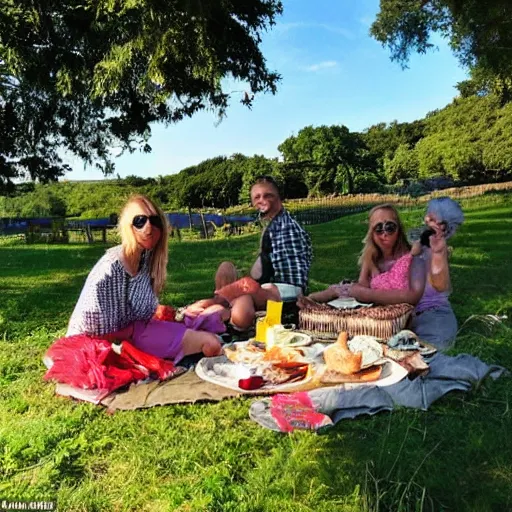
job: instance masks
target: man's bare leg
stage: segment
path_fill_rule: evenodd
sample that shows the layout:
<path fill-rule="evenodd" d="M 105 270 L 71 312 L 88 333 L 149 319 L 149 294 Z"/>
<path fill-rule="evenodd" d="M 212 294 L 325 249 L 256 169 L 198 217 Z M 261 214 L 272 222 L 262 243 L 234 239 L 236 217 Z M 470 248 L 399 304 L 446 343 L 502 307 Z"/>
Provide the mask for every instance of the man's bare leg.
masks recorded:
<path fill-rule="evenodd" d="M 255 311 L 256 311 L 253 299 L 251 295 L 244 295 L 237 298 L 232 301 L 231 316 L 231 323 L 236 327 L 243 330 L 248 329 L 253 324 L 255 317 Z"/>
<path fill-rule="evenodd" d="M 233 263 L 227 261 L 223 261 L 219 266 L 215 275 L 215 289 L 218 290 L 225 286 L 234 282 L 238 280 L 238 273 L 236 268 Z"/>
<path fill-rule="evenodd" d="M 244 295 L 235 299 L 232 301 L 231 318 L 231 323 L 235 326 L 241 329 L 247 329 L 253 325 L 255 317 L 255 312 L 259 310 L 265 310 L 267 301 L 268 300 L 280 301 L 281 300 L 279 292 L 275 286 L 272 285 L 264 288 L 260 288 L 254 293 L 250 295 Z"/>

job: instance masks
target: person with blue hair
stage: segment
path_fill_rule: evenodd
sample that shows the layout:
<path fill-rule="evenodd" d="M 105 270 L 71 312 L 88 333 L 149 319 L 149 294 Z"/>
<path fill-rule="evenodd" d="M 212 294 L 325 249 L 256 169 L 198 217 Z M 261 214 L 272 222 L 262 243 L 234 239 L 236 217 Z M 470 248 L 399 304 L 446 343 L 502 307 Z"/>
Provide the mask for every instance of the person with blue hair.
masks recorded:
<path fill-rule="evenodd" d="M 425 217 L 425 223 L 429 229 L 422 238 L 422 249 L 419 257 L 424 261 L 427 276 L 424 293 L 413 313 L 410 326 L 420 339 L 434 345 L 441 350 L 447 349 L 452 345 L 458 330 L 457 321 L 449 301 L 449 296 L 451 292 L 451 284 L 449 264 L 449 252 L 446 240 L 453 236 L 465 219 L 460 204 L 447 196 L 429 200 Z"/>

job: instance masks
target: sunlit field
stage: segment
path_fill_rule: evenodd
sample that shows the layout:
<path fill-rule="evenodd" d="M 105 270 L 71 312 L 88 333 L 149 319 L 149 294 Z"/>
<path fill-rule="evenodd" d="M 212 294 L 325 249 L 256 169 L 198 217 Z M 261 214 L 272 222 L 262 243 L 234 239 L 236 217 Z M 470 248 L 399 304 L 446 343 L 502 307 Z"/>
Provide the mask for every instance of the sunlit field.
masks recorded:
<path fill-rule="evenodd" d="M 53 385 L 42 380 L 45 369 L 40 359 L 53 340 L 62 335 L 87 274 L 106 248 L 102 245 L 26 245 L 20 241 L 0 241 L 0 498 L 15 500 L 57 500 L 60 511 L 274 511 L 278 512 L 386 510 L 465 510 L 481 512 L 512 509 L 512 383 L 509 377 L 486 383 L 468 394 L 453 394 L 440 400 L 427 412 L 405 409 L 340 423 L 321 436 L 307 431 L 286 435 L 264 430 L 247 417 L 251 399 L 236 399 L 213 404 L 175 405 L 108 415 L 101 407 L 57 397 Z M 468 353 L 512 369 L 512 267 L 512 194 L 504 191 L 462 201 L 467 221 L 452 241 L 452 301 L 461 329 L 453 353 Z M 161 302 L 179 306 L 212 293 L 214 268 L 225 258 L 248 270 L 258 248 L 258 234 L 212 240 L 172 242 L 170 247 L 169 282 Z M 357 277 L 356 260 L 366 228 L 365 212 L 307 228 L 312 236 L 315 256 L 310 282 L 312 291 L 344 278 Z M 408 228 L 420 225 L 424 206 L 403 208 L 403 218 Z M 507 317 L 493 325 L 481 319 L 489 314 Z"/>

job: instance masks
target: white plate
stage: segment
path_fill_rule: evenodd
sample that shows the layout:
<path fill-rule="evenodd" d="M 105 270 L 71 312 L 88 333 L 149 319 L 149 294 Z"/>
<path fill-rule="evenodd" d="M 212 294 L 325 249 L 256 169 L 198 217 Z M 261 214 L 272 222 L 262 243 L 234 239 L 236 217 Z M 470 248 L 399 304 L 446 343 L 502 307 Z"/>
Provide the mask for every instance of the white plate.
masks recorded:
<path fill-rule="evenodd" d="M 371 307 L 374 303 L 361 303 L 353 298 L 339 298 L 326 303 L 329 305 L 337 309 L 351 309 L 359 307 Z"/>
<path fill-rule="evenodd" d="M 361 368 L 363 369 L 373 365 L 383 358 L 383 348 L 379 342 L 374 337 L 365 335 L 358 335 L 347 341 L 348 348 L 353 352 L 362 352 L 363 355 Z"/>
<path fill-rule="evenodd" d="M 312 342 L 312 337 L 304 333 L 293 331 L 283 331 L 278 333 L 276 342 L 275 343 L 276 346 L 285 347 L 302 347 L 310 345 Z M 294 341 L 290 343 L 285 341 L 288 337 L 288 339 L 293 339 Z"/>
<path fill-rule="evenodd" d="M 230 371 L 232 367 L 234 369 L 238 364 L 233 363 L 225 356 L 216 356 L 218 357 L 202 358 L 196 365 L 195 370 L 196 374 L 203 380 L 244 394 L 264 394 L 270 392 L 291 391 L 302 386 L 312 380 L 312 375 L 301 380 L 287 383 L 272 385 L 266 384 L 261 388 L 254 390 L 244 390 L 237 385 L 240 377 L 236 375 L 236 371 Z M 215 372 L 214 368 L 217 364 L 221 367 L 226 366 L 220 373 Z"/>
<path fill-rule="evenodd" d="M 381 375 L 378 380 L 365 383 L 348 383 L 342 385 L 344 389 L 352 389 L 364 386 L 374 386 L 383 387 L 395 384 L 407 377 L 408 371 L 398 363 L 390 359 L 386 358 L 383 366 Z"/>

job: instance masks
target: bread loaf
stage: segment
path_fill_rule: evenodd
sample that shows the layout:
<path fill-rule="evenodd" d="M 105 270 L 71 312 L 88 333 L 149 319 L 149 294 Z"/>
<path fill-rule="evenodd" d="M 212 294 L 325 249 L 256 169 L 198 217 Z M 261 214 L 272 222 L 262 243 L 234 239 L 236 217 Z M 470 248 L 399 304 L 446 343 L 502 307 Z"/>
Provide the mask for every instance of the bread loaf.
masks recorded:
<path fill-rule="evenodd" d="M 347 344 L 348 338 L 348 332 L 341 332 L 338 337 L 338 341 L 326 349 L 323 354 L 327 369 L 344 374 L 349 375 L 353 374 L 361 370 L 362 362 L 362 352 L 353 353 L 349 349 Z"/>

